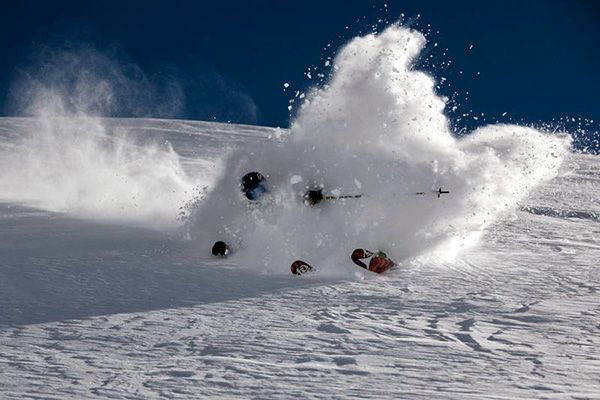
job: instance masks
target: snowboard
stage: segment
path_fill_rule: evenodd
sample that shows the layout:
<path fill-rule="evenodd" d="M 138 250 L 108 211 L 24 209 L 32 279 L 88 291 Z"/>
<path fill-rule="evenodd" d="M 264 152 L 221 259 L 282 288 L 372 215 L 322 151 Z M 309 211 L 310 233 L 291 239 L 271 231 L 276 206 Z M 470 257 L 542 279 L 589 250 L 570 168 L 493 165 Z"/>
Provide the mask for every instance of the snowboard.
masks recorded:
<path fill-rule="evenodd" d="M 380 251 L 376 252 L 359 248 L 353 251 L 351 257 L 352 261 L 357 265 L 369 271 L 380 274 L 385 272 L 396 265 L 386 254 Z M 302 275 L 316 271 L 314 267 L 302 260 L 296 260 L 291 264 L 290 269 L 293 275 Z"/>

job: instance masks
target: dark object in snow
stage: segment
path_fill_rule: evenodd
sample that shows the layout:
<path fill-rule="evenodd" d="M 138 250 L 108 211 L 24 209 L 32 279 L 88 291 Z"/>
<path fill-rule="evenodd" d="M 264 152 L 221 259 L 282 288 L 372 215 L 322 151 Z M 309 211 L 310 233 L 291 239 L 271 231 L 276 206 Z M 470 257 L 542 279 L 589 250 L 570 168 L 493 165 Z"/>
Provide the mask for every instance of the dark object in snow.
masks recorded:
<path fill-rule="evenodd" d="M 322 189 L 318 189 L 320 190 L 311 190 L 307 191 L 304 195 L 304 200 L 305 204 L 309 206 L 313 206 L 317 204 L 323 200 L 324 198 L 322 191 Z"/>
<path fill-rule="evenodd" d="M 357 265 L 369 271 L 380 274 L 383 273 L 396 265 L 391 259 L 389 259 L 385 253 L 381 251 L 374 252 L 360 248 L 353 251 L 351 257 L 352 261 Z M 302 260 L 296 260 L 291 264 L 290 269 L 293 275 L 303 275 L 309 273 L 314 272 L 315 268 Z M 368 259 L 368 267 L 366 263 Z"/>
<path fill-rule="evenodd" d="M 242 177 L 240 186 L 242 191 L 248 200 L 257 200 L 267 191 L 264 185 L 265 179 L 261 173 L 257 172 L 250 172 Z"/>
<path fill-rule="evenodd" d="M 215 242 L 212 248 L 212 255 L 217 256 L 224 257 L 229 253 L 229 249 L 226 243 L 222 241 L 219 241 Z"/>
<path fill-rule="evenodd" d="M 290 269 L 293 275 L 302 275 L 313 271 L 314 270 L 312 266 L 311 266 L 307 263 L 301 260 L 295 260 L 291 265 Z"/>

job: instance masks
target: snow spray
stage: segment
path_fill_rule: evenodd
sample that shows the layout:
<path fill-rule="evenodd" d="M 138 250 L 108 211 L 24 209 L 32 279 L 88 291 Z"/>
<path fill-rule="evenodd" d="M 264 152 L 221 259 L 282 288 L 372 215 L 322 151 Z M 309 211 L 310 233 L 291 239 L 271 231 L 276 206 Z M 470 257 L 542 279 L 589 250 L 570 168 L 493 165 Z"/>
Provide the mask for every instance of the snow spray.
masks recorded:
<path fill-rule="evenodd" d="M 445 100 L 435 92 L 434 78 L 413 67 L 426 42 L 424 34 L 394 24 L 382 32 L 353 39 L 340 50 L 334 60 L 332 74 L 324 86 L 315 88 L 308 94 L 291 126 L 289 136 L 270 147 L 246 148 L 230 156 L 222 178 L 195 211 L 191 231 L 208 252 L 214 240 L 225 240 L 237 249 L 237 254 L 268 270 L 285 272 L 292 261 L 300 258 L 338 274 L 349 262 L 349 254 L 358 247 L 384 251 L 397 262 L 426 254 L 451 257 L 464 247 L 475 242 L 485 228 L 515 206 L 538 184 L 555 176 L 564 156 L 569 152 L 569 137 L 548 134 L 531 128 L 514 125 L 493 125 L 481 127 L 462 139 L 454 137 L 445 112 Z M 250 171 L 258 171 L 267 177 L 269 194 L 260 202 L 249 202 L 239 191 L 239 177 Z M 360 198 L 323 202 L 313 207 L 306 207 L 301 196 L 308 190 L 317 188 L 332 195 L 360 193 Z M 414 196 L 416 192 L 437 191 L 440 187 L 451 190 L 449 196 Z"/>
<path fill-rule="evenodd" d="M 185 174 L 176 153 L 167 145 L 138 140 L 125 129 L 111 131 L 97 115 L 104 115 L 115 109 L 131 110 L 142 104 L 130 104 L 133 98 L 140 98 L 142 93 L 148 93 L 150 83 L 138 72 L 128 75 L 122 66 L 98 53 L 88 50 L 82 54 L 60 53 L 46 62 L 39 75 L 27 76 L 16 90 L 23 107 L 22 113 L 35 118 L 10 120 L 20 127 L 21 136 L 11 139 L 9 147 L 0 152 L 0 197 L 2 201 L 12 201 L 48 210 L 68 213 L 73 216 L 125 223 L 131 223 L 158 228 L 174 228 L 179 225 L 178 212 L 192 186 Z"/>

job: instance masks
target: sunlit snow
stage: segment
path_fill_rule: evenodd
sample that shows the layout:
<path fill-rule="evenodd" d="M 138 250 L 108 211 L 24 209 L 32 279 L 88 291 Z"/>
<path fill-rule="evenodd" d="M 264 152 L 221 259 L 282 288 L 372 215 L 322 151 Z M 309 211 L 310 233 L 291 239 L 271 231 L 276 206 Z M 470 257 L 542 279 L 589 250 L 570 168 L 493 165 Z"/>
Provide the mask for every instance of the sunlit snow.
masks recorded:
<path fill-rule="evenodd" d="M 381 33 L 353 39 L 331 60 L 332 74 L 326 84 L 298 96 L 298 112 L 288 129 L 177 120 L 99 118 L 87 109 L 74 111 L 59 87 L 37 96 L 31 118 L 0 118 L 0 398 L 324 398 L 476 398 L 596 398 L 600 392 L 600 326 L 599 277 L 600 165 L 599 157 L 570 151 L 570 136 L 517 125 L 486 125 L 460 139 L 455 136 L 445 113 L 446 101 L 435 92 L 434 78 L 412 68 L 426 40 L 419 32 L 393 26 Z M 399 265 L 381 276 L 353 266 L 350 255 L 355 246 L 386 251 Z M 259 202 L 249 202 L 240 191 L 239 177 L 252 170 L 264 174 L 268 191 Z M 310 208 L 303 203 L 304 191 L 316 188 L 335 195 L 360 195 L 346 200 L 328 200 Z M 290 275 L 290 262 L 299 258 L 313 263 L 317 272 L 300 277 Z M 233 253 L 225 259 L 211 257 L 210 248 L 216 240 L 227 240 Z M 435 195 L 442 186 L 449 194 Z"/>

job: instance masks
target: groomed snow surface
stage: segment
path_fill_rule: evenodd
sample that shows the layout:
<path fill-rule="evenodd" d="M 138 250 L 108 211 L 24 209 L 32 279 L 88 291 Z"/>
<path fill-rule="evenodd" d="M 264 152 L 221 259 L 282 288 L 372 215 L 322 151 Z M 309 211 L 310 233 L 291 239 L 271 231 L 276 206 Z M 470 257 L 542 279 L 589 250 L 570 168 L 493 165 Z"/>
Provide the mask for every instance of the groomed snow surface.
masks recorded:
<path fill-rule="evenodd" d="M 218 181 L 224 157 L 239 148 L 273 141 L 282 132 L 265 128 L 178 121 L 138 120 L 96 120 L 112 135 L 125 134 L 122 151 L 104 151 L 99 137 L 85 146 L 100 146 L 81 165 L 95 164 L 105 178 L 104 185 L 86 177 L 90 170 L 76 166 L 66 140 L 55 155 L 18 139 L 25 133 L 49 129 L 33 119 L 1 119 L 0 126 L 4 187 L 15 189 L 0 205 L 0 397 L 9 399 L 154 398 L 424 398 L 504 398 L 600 398 L 600 315 L 598 259 L 600 162 L 596 156 L 569 154 L 555 178 L 534 190 L 513 210 L 489 225 L 482 238 L 453 259 L 430 256 L 414 257 L 381 277 L 353 267 L 348 257 L 321 268 L 336 271 L 298 278 L 288 274 L 287 264 L 274 271 L 264 268 L 262 261 L 243 254 L 224 260 L 213 260 L 196 241 L 183 238 L 178 227 L 167 223 L 168 212 L 156 204 L 177 203 L 180 189 L 201 197 L 201 187 Z M 166 201 L 158 188 L 138 185 L 149 177 L 165 179 L 172 191 Z M 17 155 L 47 168 L 5 171 Z M 47 181 L 66 172 L 72 185 L 34 181 L 39 173 Z M 74 165 L 69 171 L 51 172 L 54 156 Z M 11 180 L 27 175 L 31 180 L 27 192 Z M 129 157 L 142 163 L 122 171 Z M 110 158 L 118 157 L 118 169 L 110 170 Z M 139 154 L 158 154 L 151 163 Z M 138 198 L 149 203 L 136 209 Z"/>

